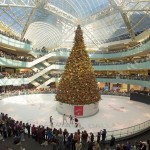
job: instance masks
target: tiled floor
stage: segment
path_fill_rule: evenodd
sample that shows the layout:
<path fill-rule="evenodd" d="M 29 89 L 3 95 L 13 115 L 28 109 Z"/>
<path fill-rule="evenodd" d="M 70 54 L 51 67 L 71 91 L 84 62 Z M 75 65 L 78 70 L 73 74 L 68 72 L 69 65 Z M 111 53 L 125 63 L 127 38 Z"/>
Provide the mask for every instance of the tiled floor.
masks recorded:
<path fill-rule="evenodd" d="M 114 96 L 102 96 L 102 99 L 99 104 L 99 112 L 95 115 L 90 117 L 84 118 L 79 118 L 80 123 L 82 127 L 85 127 L 83 129 L 93 132 L 97 132 L 104 128 L 108 131 L 120 129 L 136 125 L 145 121 L 150 120 L 150 105 L 133 101 L 130 101 L 128 97 Z M 28 123 L 39 125 L 50 126 L 49 119 L 49 115 L 53 116 L 54 126 L 56 128 L 67 128 L 69 132 L 73 132 L 77 130 L 74 126 L 69 124 L 69 118 L 68 120 L 68 124 L 66 124 L 62 125 L 62 115 L 59 114 L 56 110 L 56 106 L 55 95 L 53 94 L 37 94 L 33 95 L 28 95 L 18 96 L 6 98 L 0 101 L 0 111 L 6 113 L 10 116 L 14 118 L 16 120 L 21 120 L 25 122 L 30 122 Z"/>

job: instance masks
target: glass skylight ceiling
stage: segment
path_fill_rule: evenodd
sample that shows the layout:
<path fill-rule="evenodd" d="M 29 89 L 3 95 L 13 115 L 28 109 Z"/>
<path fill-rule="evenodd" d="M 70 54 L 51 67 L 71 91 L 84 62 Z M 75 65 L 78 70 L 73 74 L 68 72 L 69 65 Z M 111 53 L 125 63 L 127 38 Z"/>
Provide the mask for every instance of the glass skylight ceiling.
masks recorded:
<path fill-rule="evenodd" d="M 72 15 L 78 18 L 83 18 L 100 11 L 101 10 L 107 8 L 109 5 L 109 0 L 49 0 L 49 4 L 50 3 Z"/>
<path fill-rule="evenodd" d="M 38 25 L 40 21 L 40 28 L 42 28 L 42 21 L 45 28 L 45 23 L 50 25 L 51 31 L 52 33 L 49 35 L 51 36 L 58 33 L 58 35 L 49 39 L 54 41 L 57 36 L 62 37 L 59 41 L 63 43 L 68 43 L 73 41 L 74 33 L 77 24 L 81 24 L 84 33 L 86 46 L 91 45 L 99 47 L 104 43 L 126 39 L 130 39 L 134 38 L 130 35 L 134 35 L 136 36 L 142 32 L 150 28 L 150 0 L 87 0 L 26 0 L 0 0 L 0 20 L 17 32 L 28 38 L 36 43 L 38 43 L 34 41 L 40 41 L 40 39 L 35 39 L 42 37 L 37 34 L 42 34 L 48 37 L 47 33 L 35 32 L 37 27 L 37 31 L 39 29 Z M 42 42 L 36 46 L 41 47 L 45 44 L 50 48 L 55 47 L 55 44 L 51 47 L 50 43 L 56 43 L 56 46 L 61 45 L 53 41 L 48 42 L 48 39 L 46 43 Z M 33 34 L 30 28 L 30 24 L 33 27 L 32 23 L 36 23 L 37 26 L 34 25 L 34 32 Z M 25 32 L 29 30 L 32 33 Z M 123 16 L 127 17 L 127 21 Z M 47 32 L 44 29 L 43 32 Z"/>

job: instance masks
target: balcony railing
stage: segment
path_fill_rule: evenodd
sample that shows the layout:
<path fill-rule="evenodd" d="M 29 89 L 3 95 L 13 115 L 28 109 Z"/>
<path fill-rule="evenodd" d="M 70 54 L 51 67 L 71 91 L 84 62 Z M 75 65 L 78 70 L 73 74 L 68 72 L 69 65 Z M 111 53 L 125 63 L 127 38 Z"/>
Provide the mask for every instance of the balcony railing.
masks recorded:
<path fill-rule="evenodd" d="M 120 129 L 119 130 L 107 131 L 106 138 L 106 140 L 110 140 L 111 139 L 111 135 L 112 135 L 117 139 L 121 139 L 127 137 L 132 136 L 136 134 L 138 134 L 143 131 L 149 130 L 150 128 L 150 120 L 146 121 L 142 123 L 138 124 L 137 125 L 126 128 Z M 96 136 L 97 133 L 93 134 Z"/>
<path fill-rule="evenodd" d="M 22 49 L 29 51 L 31 51 L 31 45 L 29 43 L 21 42 L 21 41 L 10 38 L 1 34 L 0 35 L 0 43 L 7 44 L 7 45 Z"/>
<path fill-rule="evenodd" d="M 139 53 L 145 52 L 149 50 L 150 46 L 150 40 L 148 41 L 147 42 L 142 44 L 143 45 L 138 45 L 129 49 L 123 50 L 112 52 L 106 52 L 108 53 L 99 51 L 95 52 L 88 52 L 90 58 L 94 59 L 95 58 L 103 59 L 106 58 L 108 59 L 113 58 L 120 58 L 127 57 L 131 56 L 136 55 Z M 53 53 L 57 55 L 56 56 L 68 57 L 70 52 L 71 52 L 71 50 L 66 48 L 60 48 L 58 49 L 54 49 L 50 51 L 49 52 L 49 53 Z M 43 52 L 38 51 L 39 54 L 43 55 Z M 33 52 L 37 52 L 35 51 L 33 50 Z"/>

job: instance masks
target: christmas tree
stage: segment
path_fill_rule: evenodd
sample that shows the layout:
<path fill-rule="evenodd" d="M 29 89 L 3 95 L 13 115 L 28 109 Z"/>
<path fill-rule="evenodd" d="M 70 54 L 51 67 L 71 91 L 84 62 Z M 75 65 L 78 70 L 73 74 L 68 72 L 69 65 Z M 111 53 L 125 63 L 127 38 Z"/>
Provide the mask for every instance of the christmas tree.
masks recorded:
<path fill-rule="evenodd" d="M 57 91 L 56 98 L 57 101 L 64 103 L 75 105 L 84 105 L 94 103 L 99 101 L 100 99 L 100 94 L 98 89 L 95 75 L 87 51 L 85 50 L 85 46 L 83 37 L 83 33 L 80 26 L 79 24 L 75 32 L 74 44 L 71 52 L 69 57 L 68 58 L 66 63 L 64 72 L 61 77 Z"/>

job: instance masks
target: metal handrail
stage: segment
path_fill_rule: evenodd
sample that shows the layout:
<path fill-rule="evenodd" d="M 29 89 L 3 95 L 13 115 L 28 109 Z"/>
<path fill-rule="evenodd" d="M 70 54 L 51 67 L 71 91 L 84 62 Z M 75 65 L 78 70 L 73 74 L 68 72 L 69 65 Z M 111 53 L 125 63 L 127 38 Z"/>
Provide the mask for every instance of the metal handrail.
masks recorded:
<path fill-rule="evenodd" d="M 107 131 L 106 140 L 110 140 L 111 139 L 111 135 L 112 135 L 117 139 L 122 138 L 136 134 L 139 134 L 137 133 L 147 130 L 145 129 L 150 129 L 150 120 L 148 120 L 144 122 L 136 125 L 121 129 L 111 131 Z M 143 128 L 140 127 L 143 126 Z M 138 130 L 135 129 L 136 127 L 137 129 Z M 123 131 L 127 130 L 126 131 L 126 132 Z M 120 133 L 120 134 L 117 133 L 121 132 Z M 133 130 L 130 130 L 131 129 Z"/>

